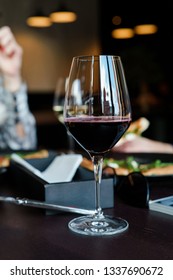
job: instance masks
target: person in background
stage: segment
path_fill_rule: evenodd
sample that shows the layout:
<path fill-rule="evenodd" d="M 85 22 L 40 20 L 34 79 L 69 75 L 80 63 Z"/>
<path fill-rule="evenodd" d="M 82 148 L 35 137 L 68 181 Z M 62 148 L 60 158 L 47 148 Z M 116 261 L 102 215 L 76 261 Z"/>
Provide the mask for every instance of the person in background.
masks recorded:
<path fill-rule="evenodd" d="M 9 26 L 5 26 L 0 28 L 0 150 L 28 150 L 35 149 L 37 145 L 36 128 L 36 122 L 34 117 L 29 108 L 27 96 L 27 88 L 26 84 L 22 79 L 21 75 L 22 59 L 23 51 L 21 47 L 17 42 Z"/>

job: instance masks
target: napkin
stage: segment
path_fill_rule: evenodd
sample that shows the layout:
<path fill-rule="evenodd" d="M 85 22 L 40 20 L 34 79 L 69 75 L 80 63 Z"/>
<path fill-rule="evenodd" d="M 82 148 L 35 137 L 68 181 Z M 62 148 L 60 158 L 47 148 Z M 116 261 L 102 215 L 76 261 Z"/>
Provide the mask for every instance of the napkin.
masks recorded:
<path fill-rule="evenodd" d="M 11 159 L 24 167 L 33 173 L 37 176 L 49 183 L 68 182 L 70 182 L 75 174 L 83 159 L 82 155 L 78 154 L 65 154 L 56 156 L 54 159 L 47 168 L 43 171 L 42 172 L 33 166 L 17 154 L 13 153 L 11 156 Z"/>

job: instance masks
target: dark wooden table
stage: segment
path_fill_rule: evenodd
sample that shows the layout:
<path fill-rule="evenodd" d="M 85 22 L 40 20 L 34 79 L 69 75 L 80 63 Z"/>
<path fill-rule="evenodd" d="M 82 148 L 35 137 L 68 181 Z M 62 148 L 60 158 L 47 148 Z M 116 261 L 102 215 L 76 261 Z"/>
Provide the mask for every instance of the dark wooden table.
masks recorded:
<path fill-rule="evenodd" d="M 104 213 L 125 218 L 129 223 L 129 229 L 123 233 L 108 237 L 92 237 L 75 234 L 68 229 L 68 222 L 78 215 L 69 213 L 64 213 L 53 215 L 45 215 L 44 210 L 29 207 L 19 206 L 1 202 L 0 205 L 0 259 L 5 260 L 68 260 L 132 260 L 136 259 L 141 260 L 162 260 L 169 260 L 173 259 L 173 216 L 149 210 L 145 208 L 139 208 L 128 205 L 119 199 L 115 193 L 115 209 L 106 209 Z M 161 196 L 165 196 L 173 194 L 173 180 L 171 177 L 167 182 L 161 180 L 151 187 L 151 198 L 156 198 Z M 8 173 L 0 175 L 0 185 L 1 195 L 14 195 L 14 185 Z"/>

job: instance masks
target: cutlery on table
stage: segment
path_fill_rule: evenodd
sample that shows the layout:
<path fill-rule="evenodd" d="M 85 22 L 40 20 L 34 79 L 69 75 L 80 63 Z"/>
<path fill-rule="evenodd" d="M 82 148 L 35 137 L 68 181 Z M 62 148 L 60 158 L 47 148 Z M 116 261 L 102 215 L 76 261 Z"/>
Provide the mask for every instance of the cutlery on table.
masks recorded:
<path fill-rule="evenodd" d="M 58 205 L 54 204 L 52 204 L 40 201 L 28 199 L 26 198 L 16 198 L 12 197 L 0 196 L 0 201 L 5 202 L 14 203 L 12 204 L 27 206 L 40 208 L 54 210 L 66 212 L 77 213 L 87 215 L 91 215 L 95 214 L 95 210 L 91 210 L 79 208 L 67 206 Z"/>

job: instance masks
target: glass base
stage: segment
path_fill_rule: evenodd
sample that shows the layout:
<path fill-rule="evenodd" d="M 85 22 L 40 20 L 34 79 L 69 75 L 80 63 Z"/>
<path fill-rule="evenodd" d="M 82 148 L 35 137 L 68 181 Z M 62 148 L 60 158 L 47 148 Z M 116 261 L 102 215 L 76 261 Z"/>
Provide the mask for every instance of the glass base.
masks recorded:
<path fill-rule="evenodd" d="M 122 232 L 128 229 L 129 225 L 128 222 L 120 218 L 114 218 L 107 216 L 101 216 L 100 218 L 93 216 L 83 216 L 74 219 L 69 222 L 68 227 L 73 231 L 80 234 L 87 235 L 97 236 L 110 235 L 114 235 Z"/>

